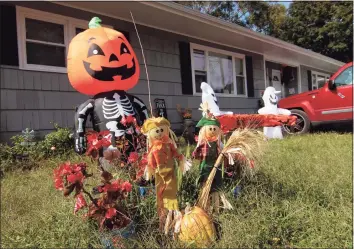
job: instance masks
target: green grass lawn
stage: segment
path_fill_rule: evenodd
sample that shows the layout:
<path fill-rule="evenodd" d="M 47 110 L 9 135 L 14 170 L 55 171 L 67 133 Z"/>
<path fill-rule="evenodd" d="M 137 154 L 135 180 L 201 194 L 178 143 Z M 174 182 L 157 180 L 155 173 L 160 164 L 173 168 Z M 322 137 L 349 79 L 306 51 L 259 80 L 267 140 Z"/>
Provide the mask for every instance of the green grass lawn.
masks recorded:
<path fill-rule="evenodd" d="M 307 247 L 352 248 L 352 152 L 352 134 L 327 133 L 293 137 L 278 141 L 270 141 L 267 154 L 261 163 L 259 171 L 252 180 L 239 179 L 242 189 L 241 195 L 235 199 L 230 191 L 239 182 L 228 182 L 225 186 L 225 191 L 235 210 L 224 212 L 215 220 L 219 224 L 221 236 L 214 246 L 219 248 L 262 247 Z M 80 216 L 73 215 L 74 197 L 64 198 L 61 192 L 54 189 L 52 174 L 60 159 L 41 162 L 41 167 L 32 171 L 7 173 L 1 181 L 1 243 L 3 248 L 39 247 L 44 248 L 69 248 L 100 247 L 100 242 L 95 227 Z M 139 221 L 141 225 L 137 240 L 129 244 L 138 247 L 160 247 L 163 240 L 163 246 L 178 246 L 173 242 L 169 241 L 158 233 L 156 226 L 157 220 L 154 207 L 154 197 L 142 201 L 139 205 Z M 182 186 L 189 186 L 193 190 L 195 170 L 186 177 L 188 181 Z M 72 156 L 71 161 L 81 161 L 80 156 Z M 182 196 L 184 200 L 190 198 Z"/>

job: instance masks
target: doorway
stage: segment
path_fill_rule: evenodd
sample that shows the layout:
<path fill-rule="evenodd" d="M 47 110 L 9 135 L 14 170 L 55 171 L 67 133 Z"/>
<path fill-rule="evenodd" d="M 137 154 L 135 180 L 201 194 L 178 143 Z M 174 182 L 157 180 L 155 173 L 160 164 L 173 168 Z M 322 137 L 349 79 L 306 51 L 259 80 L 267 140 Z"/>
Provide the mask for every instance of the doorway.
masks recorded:
<path fill-rule="evenodd" d="M 266 87 L 273 86 L 276 90 L 282 93 L 277 97 L 282 98 L 299 93 L 298 84 L 298 68 L 283 64 L 269 61 L 265 61 L 266 71 Z"/>

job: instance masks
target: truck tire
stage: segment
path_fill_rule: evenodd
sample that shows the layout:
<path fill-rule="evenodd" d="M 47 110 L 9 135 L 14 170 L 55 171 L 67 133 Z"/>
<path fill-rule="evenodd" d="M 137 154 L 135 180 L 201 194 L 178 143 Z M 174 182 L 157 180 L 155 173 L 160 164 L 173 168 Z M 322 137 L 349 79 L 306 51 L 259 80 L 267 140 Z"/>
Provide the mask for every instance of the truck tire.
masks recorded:
<path fill-rule="evenodd" d="M 311 123 L 309 119 L 307 114 L 304 111 L 296 109 L 291 109 L 291 115 L 293 115 L 297 117 L 297 121 L 295 126 L 294 127 L 284 126 L 284 129 L 288 136 L 289 135 L 297 135 L 304 134 L 309 132 L 311 127 Z"/>

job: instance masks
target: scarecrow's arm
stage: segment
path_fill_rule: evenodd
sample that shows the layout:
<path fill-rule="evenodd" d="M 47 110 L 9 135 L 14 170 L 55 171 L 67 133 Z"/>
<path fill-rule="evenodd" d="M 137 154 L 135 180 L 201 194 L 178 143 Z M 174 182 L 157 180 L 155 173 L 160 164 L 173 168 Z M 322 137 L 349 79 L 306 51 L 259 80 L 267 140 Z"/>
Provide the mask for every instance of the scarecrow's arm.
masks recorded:
<path fill-rule="evenodd" d="M 91 115 L 94 107 L 94 102 L 91 98 L 76 108 L 75 119 L 75 151 L 80 154 L 82 154 L 86 152 L 86 140 L 85 136 L 86 122 L 89 115 Z"/>
<path fill-rule="evenodd" d="M 183 155 L 179 153 L 177 149 L 175 148 L 173 144 L 170 144 L 170 147 L 173 157 L 179 160 L 183 159 Z"/>
<path fill-rule="evenodd" d="M 202 160 L 204 156 L 204 153 L 206 153 L 205 144 L 201 144 L 193 151 L 192 156 L 192 157 L 198 160 Z"/>
<path fill-rule="evenodd" d="M 146 181 L 151 180 L 154 173 L 154 169 L 156 169 L 157 165 L 155 157 L 154 152 L 150 152 L 148 155 L 147 159 L 148 161 L 148 165 L 147 163 L 144 173 L 144 177 Z"/>

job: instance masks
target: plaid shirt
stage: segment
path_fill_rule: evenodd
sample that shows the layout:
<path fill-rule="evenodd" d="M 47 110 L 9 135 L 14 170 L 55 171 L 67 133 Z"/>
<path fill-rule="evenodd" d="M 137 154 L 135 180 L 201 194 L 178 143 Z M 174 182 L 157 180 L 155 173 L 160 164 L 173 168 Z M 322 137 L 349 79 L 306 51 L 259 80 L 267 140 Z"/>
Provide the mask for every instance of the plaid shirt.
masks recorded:
<path fill-rule="evenodd" d="M 198 160 L 205 160 L 205 158 L 209 152 L 209 147 L 208 143 L 205 142 L 196 147 L 192 154 L 192 157 Z M 220 148 L 218 148 L 218 155 L 221 152 Z"/>
<path fill-rule="evenodd" d="M 205 142 L 196 147 L 192 154 L 192 156 L 193 158 L 201 161 L 205 160 L 207 155 L 208 155 L 210 146 L 209 148 L 209 146 L 208 143 Z M 225 156 L 224 158 L 224 165 L 227 166 L 228 166 L 228 160 Z M 219 146 L 218 149 L 218 156 L 221 152 L 221 150 Z"/>

